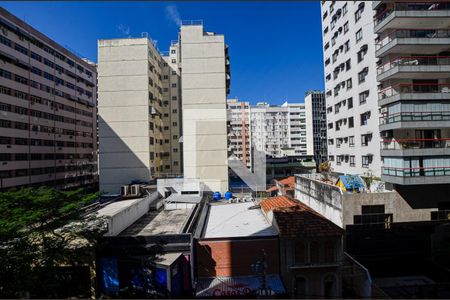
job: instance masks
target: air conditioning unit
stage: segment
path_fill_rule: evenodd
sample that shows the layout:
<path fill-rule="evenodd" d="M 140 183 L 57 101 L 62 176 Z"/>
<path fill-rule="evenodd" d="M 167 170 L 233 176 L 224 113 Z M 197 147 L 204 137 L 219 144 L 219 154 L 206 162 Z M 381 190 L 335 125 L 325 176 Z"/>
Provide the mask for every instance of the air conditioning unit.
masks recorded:
<path fill-rule="evenodd" d="M 131 185 L 130 195 L 133 196 L 140 196 L 141 192 L 140 194 L 140 185 L 138 184 L 134 184 L 136 185 Z"/>

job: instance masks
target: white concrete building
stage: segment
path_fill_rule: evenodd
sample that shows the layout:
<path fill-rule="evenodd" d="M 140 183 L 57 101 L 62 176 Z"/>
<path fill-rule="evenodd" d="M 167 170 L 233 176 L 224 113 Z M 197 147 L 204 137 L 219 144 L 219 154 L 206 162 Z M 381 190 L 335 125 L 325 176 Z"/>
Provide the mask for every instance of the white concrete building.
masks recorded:
<path fill-rule="evenodd" d="M 325 87 L 327 118 L 328 157 L 335 172 L 353 174 L 381 176 L 381 169 L 378 101 L 377 97 L 376 68 L 375 49 L 375 35 L 373 29 L 373 12 L 370 2 L 360 1 L 322 1 L 321 9 L 324 53 Z"/>
<path fill-rule="evenodd" d="M 184 178 L 198 178 L 203 181 L 209 190 L 223 192 L 228 191 L 227 123 L 226 97 L 229 91 L 229 69 L 228 48 L 225 43 L 224 36 L 205 31 L 201 23 L 192 22 L 181 25 L 179 38 L 181 71 L 182 91 L 183 148 Z"/>
<path fill-rule="evenodd" d="M 147 38 L 130 38 L 126 39 L 98 40 L 98 64 L 99 142 L 100 190 L 110 194 L 119 193 L 121 185 L 128 184 L 134 181 L 147 182 L 156 177 L 165 176 L 171 172 L 170 157 L 170 151 L 177 148 L 178 137 L 171 145 L 172 139 L 166 138 L 172 128 L 178 128 L 178 122 L 171 119 L 168 113 L 169 105 L 172 101 L 166 100 L 163 104 L 163 96 L 162 81 L 164 61 L 152 41 Z"/>
<path fill-rule="evenodd" d="M 327 138 L 326 115 L 326 109 L 325 96 L 323 91 L 308 91 L 304 100 L 305 104 L 306 126 L 306 133 L 307 155 L 313 155 L 316 164 L 319 164 L 327 160 Z"/>
<path fill-rule="evenodd" d="M 228 99 L 227 102 L 228 135 L 228 154 L 229 156 L 233 155 L 241 160 L 246 165 L 248 169 L 251 169 L 252 163 L 251 127 L 250 126 L 251 121 L 250 116 L 250 102 L 241 102 L 237 99 Z"/>
<path fill-rule="evenodd" d="M 280 106 L 270 106 L 268 103 L 263 102 L 251 107 L 251 121 L 252 143 L 255 150 L 264 152 L 273 157 L 296 156 L 307 155 L 306 136 L 306 126 L 305 105 L 301 103 L 290 103 L 286 102 Z"/>

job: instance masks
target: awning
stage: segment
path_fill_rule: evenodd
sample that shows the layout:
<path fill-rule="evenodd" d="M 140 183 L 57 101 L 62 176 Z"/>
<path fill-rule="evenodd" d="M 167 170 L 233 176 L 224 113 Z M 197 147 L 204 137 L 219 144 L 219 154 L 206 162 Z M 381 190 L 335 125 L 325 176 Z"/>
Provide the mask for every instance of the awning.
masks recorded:
<path fill-rule="evenodd" d="M 260 294 L 263 283 L 263 276 L 237 276 L 235 277 L 225 277 L 203 278 L 199 278 L 196 290 L 196 297 L 224 297 L 231 296 L 229 297 L 239 298 L 239 296 L 245 296 L 255 294 L 255 296 L 259 289 Z M 268 290 L 268 294 L 277 295 L 281 295 L 285 294 L 285 290 L 283 284 L 279 275 L 266 275 L 266 290 Z"/>

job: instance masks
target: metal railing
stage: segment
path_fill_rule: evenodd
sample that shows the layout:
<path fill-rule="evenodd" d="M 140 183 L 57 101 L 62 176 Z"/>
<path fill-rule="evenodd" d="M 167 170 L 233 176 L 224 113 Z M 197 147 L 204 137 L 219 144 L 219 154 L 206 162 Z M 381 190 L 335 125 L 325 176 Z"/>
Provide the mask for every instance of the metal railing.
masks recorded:
<path fill-rule="evenodd" d="M 450 30 L 446 29 L 394 29 L 388 33 L 383 39 L 376 44 L 376 50 L 377 50 L 386 45 L 393 40 L 399 38 L 425 38 L 429 39 L 440 38 L 450 38 Z"/>
<path fill-rule="evenodd" d="M 425 83 L 416 84 L 403 83 L 388 87 L 383 89 L 378 92 L 378 100 L 380 100 L 400 94 L 409 93 L 419 94 L 426 93 L 450 93 L 450 84 Z"/>
<path fill-rule="evenodd" d="M 389 124 L 399 122 L 422 121 L 450 121 L 450 111 L 442 111 L 440 112 L 402 112 L 390 114 L 383 114 L 380 118 L 380 125 Z"/>
<path fill-rule="evenodd" d="M 450 56 L 399 56 L 387 62 L 382 65 L 377 67 L 377 75 L 381 74 L 395 67 L 400 66 L 431 66 L 446 65 L 450 65 Z"/>
<path fill-rule="evenodd" d="M 385 139 L 380 142 L 381 150 L 395 150 L 416 149 L 433 149 L 446 148 L 450 148 L 450 138 L 441 138 L 437 139 Z"/>
<path fill-rule="evenodd" d="M 412 168 L 390 167 L 382 167 L 382 174 L 385 175 L 400 177 L 420 177 L 427 176 L 431 177 L 438 176 L 450 176 L 450 166 L 439 166 L 437 167 L 420 167 Z"/>
<path fill-rule="evenodd" d="M 450 3 L 442 1 L 433 2 L 422 2 L 392 3 L 388 3 L 388 6 L 382 11 L 378 13 L 374 16 L 374 24 L 376 25 L 384 20 L 395 11 L 427 11 L 446 10 L 450 10 Z"/>

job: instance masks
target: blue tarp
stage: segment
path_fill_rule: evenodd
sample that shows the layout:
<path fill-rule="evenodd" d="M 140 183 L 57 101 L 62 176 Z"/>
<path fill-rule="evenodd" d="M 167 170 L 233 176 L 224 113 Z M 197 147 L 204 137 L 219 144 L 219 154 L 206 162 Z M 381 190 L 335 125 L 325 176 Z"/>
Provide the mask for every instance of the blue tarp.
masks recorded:
<path fill-rule="evenodd" d="M 340 178 L 339 179 L 342 183 L 346 189 L 346 190 L 350 191 L 355 190 L 362 190 L 364 187 L 364 183 L 361 177 L 357 175 L 342 175 L 338 177 Z"/>

